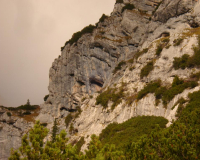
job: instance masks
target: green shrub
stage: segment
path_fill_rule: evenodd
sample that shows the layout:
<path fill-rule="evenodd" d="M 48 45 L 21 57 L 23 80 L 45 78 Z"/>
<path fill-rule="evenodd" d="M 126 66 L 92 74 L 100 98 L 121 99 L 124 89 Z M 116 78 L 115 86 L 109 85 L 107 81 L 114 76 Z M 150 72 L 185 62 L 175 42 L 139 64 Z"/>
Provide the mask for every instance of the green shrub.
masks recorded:
<path fill-rule="evenodd" d="M 45 101 L 48 99 L 49 95 L 45 95 L 44 100 Z"/>
<path fill-rule="evenodd" d="M 105 129 L 103 129 L 99 137 L 103 145 L 104 144 L 108 143 L 110 144 L 114 144 L 119 148 L 123 149 L 124 146 L 129 144 L 131 142 L 136 142 L 141 137 L 145 134 L 149 134 L 155 127 L 155 124 L 160 124 L 158 125 L 162 128 L 165 128 L 166 124 L 167 124 L 168 120 L 162 117 L 148 116 L 139 116 L 130 119 L 120 124 L 116 123 L 109 124 Z"/>
<path fill-rule="evenodd" d="M 66 116 L 65 121 L 66 129 L 68 127 L 73 118 L 71 114 L 72 113 L 70 113 Z"/>
<path fill-rule="evenodd" d="M 138 92 L 138 96 L 137 98 L 138 100 L 141 99 L 149 93 L 154 93 L 156 98 L 156 100 L 162 99 L 164 105 L 165 105 L 170 101 L 178 94 L 182 93 L 185 89 L 189 88 L 193 88 L 199 85 L 198 84 L 196 81 L 185 81 L 185 82 L 181 79 L 180 79 L 176 76 L 174 79 L 171 87 L 167 89 L 166 87 L 161 86 L 160 81 L 150 83 L 146 86 L 142 90 Z"/>
<path fill-rule="evenodd" d="M 154 61 L 149 61 L 151 62 L 148 62 L 146 66 L 145 66 L 141 69 L 140 78 L 142 78 L 148 76 L 150 72 L 154 69 L 153 62 Z"/>
<path fill-rule="evenodd" d="M 44 127 L 45 127 L 49 124 L 45 123 L 41 123 L 40 125 Z"/>
<path fill-rule="evenodd" d="M 71 123 L 69 128 L 69 132 L 71 135 L 74 131 L 74 128 L 73 123 Z"/>
<path fill-rule="evenodd" d="M 172 42 L 175 43 L 172 45 L 177 46 L 178 46 L 182 43 L 184 39 L 180 38 L 176 39 Z"/>
<path fill-rule="evenodd" d="M 96 27 L 96 26 L 89 24 L 91 25 L 87 26 L 80 31 L 73 34 L 72 38 L 66 42 L 64 47 L 61 47 L 61 52 L 67 44 L 70 44 L 71 45 L 79 40 L 79 38 L 83 37 L 81 36 L 87 33 L 92 33 L 93 31 Z"/>
<path fill-rule="evenodd" d="M 13 115 L 9 112 L 7 112 L 7 116 L 11 117 Z"/>
<path fill-rule="evenodd" d="M 181 57 L 175 57 L 173 62 L 173 66 L 175 70 L 180 69 L 178 68 L 185 69 L 188 65 L 188 61 L 190 57 L 188 54 L 185 54 Z"/>
<path fill-rule="evenodd" d="M 99 20 L 98 24 L 100 22 L 104 22 L 105 19 L 109 17 L 110 16 L 105 15 L 104 13 Z"/>
<path fill-rule="evenodd" d="M 149 93 L 155 93 L 155 92 L 161 85 L 160 81 L 155 81 L 157 82 L 152 82 L 148 84 L 147 83 L 147 87 L 146 85 L 140 92 L 139 90 L 137 98 L 139 101 L 141 99 Z"/>
<path fill-rule="evenodd" d="M 83 102 L 88 98 L 85 97 L 84 96 L 81 100 L 81 102 Z"/>
<path fill-rule="evenodd" d="M 157 46 L 156 53 L 157 56 L 161 56 L 160 55 L 163 49 L 162 45 L 161 44 Z"/>
<path fill-rule="evenodd" d="M 81 148 L 85 142 L 84 137 L 81 137 L 79 141 L 78 141 L 76 145 L 77 149 L 77 152 L 80 152 Z"/>
<path fill-rule="evenodd" d="M 28 111 L 27 111 L 22 114 L 24 115 L 30 115 L 32 113 Z"/>
<path fill-rule="evenodd" d="M 38 108 L 38 106 L 36 105 L 22 105 L 18 107 L 17 108 L 17 109 L 28 110 L 34 110 Z"/>
<path fill-rule="evenodd" d="M 129 3 L 125 5 L 122 9 L 122 14 L 124 11 L 125 10 L 131 10 L 135 8 L 136 7 L 132 4 Z"/>
<path fill-rule="evenodd" d="M 123 3 L 123 0 L 116 0 L 116 3 Z"/>
<path fill-rule="evenodd" d="M 105 91 L 99 95 L 98 96 L 96 99 L 96 105 L 102 104 L 101 105 L 104 107 L 102 108 L 107 108 L 108 106 L 108 102 L 110 101 L 114 102 L 113 103 L 111 107 L 112 111 L 115 107 L 116 106 L 121 103 L 122 99 L 124 96 L 124 91 L 123 86 L 121 87 L 117 90 L 118 89 L 109 88 Z"/>
<path fill-rule="evenodd" d="M 113 75 L 114 74 L 118 71 L 122 69 L 122 66 L 126 64 L 126 62 L 124 61 L 122 61 L 119 63 L 118 64 L 113 71 Z"/>
<path fill-rule="evenodd" d="M 185 54 L 181 57 L 177 58 L 179 57 L 175 57 L 173 63 L 174 70 L 175 69 L 179 69 L 179 68 L 183 69 L 187 68 L 198 67 L 200 66 L 200 43 L 199 45 L 200 41 L 200 36 L 198 36 L 198 45 L 195 47 L 193 47 L 194 54 L 191 56 L 190 56 L 186 54 Z"/>

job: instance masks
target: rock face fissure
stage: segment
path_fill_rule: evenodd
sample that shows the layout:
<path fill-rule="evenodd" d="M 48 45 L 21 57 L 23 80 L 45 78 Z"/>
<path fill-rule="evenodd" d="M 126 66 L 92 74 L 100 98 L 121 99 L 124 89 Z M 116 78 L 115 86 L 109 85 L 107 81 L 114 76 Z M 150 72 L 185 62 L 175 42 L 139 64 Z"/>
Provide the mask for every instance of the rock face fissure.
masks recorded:
<path fill-rule="evenodd" d="M 173 65 L 174 57 L 180 57 L 185 54 L 194 55 L 193 46 L 197 44 L 197 36 L 200 35 L 200 2 L 196 0 L 124 0 L 124 3 L 116 3 L 113 12 L 103 22 L 99 22 L 97 27 L 90 33 L 85 34 L 70 46 L 69 42 L 62 50 L 61 54 L 53 63 L 49 73 L 49 96 L 46 102 L 40 106 L 41 108 L 40 112 L 36 119 L 42 123 L 46 123 L 48 128 L 52 129 L 54 119 L 57 118 L 58 126 L 59 130 L 64 129 L 68 131 L 65 124 L 65 118 L 69 114 L 80 114 L 71 121 L 77 134 L 68 135 L 71 141 L 79 140 L 83 136 L 86 143 L 83 145 L 82 150 L 86 149 L 89 142 L 91 134 L 100 134 L 102 130 L 109 124 L 113 122 L 121 123 L 133 117 L 143 115 L 148 115 L 163 116 L 169 120 L 169 125 L 175 117 L 178 106 L 174 106 L 179 98 L 183 97 L 187 99 L 187 94 L 199 90 L 199 86 L 193 88 L 189 88 L 178 94 L 164 106 L 162 102 L 157 102 L 153 93 L 148 94 L 140 100 L 136 100 L 137 94 L 150 82 L 160 79 L 162 85 L 169 86 L 176 75 L 183 79 L 187 79 L 191 73 L 199 71 L 199 68 L 174 70 Z M 5 124 L 0 122 L 2 126 L 0 140 L 0 157 L 8 157 L 10 147 L 18 148 L 20 143 L 20 138 L 33 124 L 19 118 L 14 120 L 12 125 L 7 124 L 8 116 Z M 103 108 L 100 104 L 96 105 L 96 97 L 110 88 L 114 89 L 116 95 L 123 87 L 123 96 L 119 99 L 121 103 L 115 103 L 114 100 L 108 102 L 108 108 Z M 122 8 L 128 3 L 133 4 L 135 8 L 130 10 Z M 1 121 L 5 119 L 5 111 L 0 111 Z M 9 136 L 12 130 L 16 132 L 13 137 Z M 174 43 L 178 40 L 182 39 L 178 45 Z M 145 72 L 142 76 L 141 70 Z M 151 67 L 144 67 L 151 64 Z"/>

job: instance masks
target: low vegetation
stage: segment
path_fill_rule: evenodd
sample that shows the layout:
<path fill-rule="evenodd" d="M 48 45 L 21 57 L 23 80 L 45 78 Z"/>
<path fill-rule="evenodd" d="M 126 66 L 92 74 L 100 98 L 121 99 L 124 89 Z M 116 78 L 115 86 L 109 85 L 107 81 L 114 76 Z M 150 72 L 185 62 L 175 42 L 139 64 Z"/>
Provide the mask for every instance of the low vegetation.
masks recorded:
<path fill-rule="evenodd" d="M 161 85 L 160 81 L 154 82 L 149 83 L 148 85 L 143 88 L 138 94 L 137 100 L 138 98 L 138 100 L 142 98 L 148 94 L 149 93 L 154 93 L 157 100 L 162 99 L 164 105 L 165 105 L 170 101 L 178 94 L 182 93 L 185 89 L 189 88 L 193 88 L 197 86 L 198 84 L 197 82 L 193 80 L 189 81 L 185 81 L 181 79 L 180 80 L 178 76 L 175 76 L 175 77 L 171 86 L 172 87 L 167 88 L 162 86 Z"/>
<path fill-rule="evenodd" d="M 85 142 L 84 137 L 79 138 L 81 139 L 76 143 L 77 152 L 79 153 L 81 149 L 81 148 Z"/>
<path fill-rule="evenodd" d="M 65 121 L 66 129 L 68 127 L 70 123 L 73 119 L 73 117 L 71 113 L 70 113 L 66 116 Z"/>
<path fill-rule="evenodd" d="M 44 100 L 45 101 L 48 99 L 49 95 L 45 95 Z"/>
<path fill-rule="evenodd" d="M 107 126 L 102 132 L 99 137 L 95 135 L 91 135 L 91 140 L 88 147 L 84 154 L 80 151 L 80 147 L 84 142 L 83 136 L 78 143 L 74 147 L 67 143 L 66 133 L 63 131 L 57 136 L 55 142 L 49 141 L 43 143 L 44 138 L 48 135 L 48 129 L 42 126 L 37 121 L 34 128 L 29 131 L 29 134 L 25 134 L 22 139 L 22 146 L 16 151 L 12 150 L 9 160 L 36 159 L 72 159 L 81 160 L 102 159 L 106 160 L 115 159 L 151 159 L 155 160 L 168 159 L 184 160 L 189 159 L 200 159 L 200 117 L 200 110 L 199 106 L 200 102 L 200 91 L 197 91 L 188 95 L 189 100 L 186 105 L 182 109 L 176 122 L 174 122 L 170 127 L 166 128 L 165 127 L 167 120 L 161 117 L 146 116 L 132 118 L 125 122 L 120 124 L 114 123 Z M 183 99 L 178 103 L 184 103 Z M 178 80 L 176 83 L 181 84 Z"/>
<path fill-rule="evenodd" d="M 79 40 L 80 37 L 81 39 L 81 36 L 87 33 L 92 33 L 93 31 L 96 27 L 96 26 L 89 24 L 91 25 L 87 26 L 80 31 L 73 34 L 72 38 L 66 42 L 64 46 L 62 47 L 61 48 L 61 52 L 67 44 L 70 44 L 71 45 Z"/>
<path fill-rule="evenodd" d="M 11 117 L 13 115 L 9 112 L 7 112 L 7 116 Z"/>
<path fill-rule="evenodd" d="M 154 66 L 153 61 L 149 61 L 151 62 L 148 62 L 146 66 L 145 66 L 141 69 L 140 78 L 142 78 L 148 76 L 150 72 L 154 69 L 154 68 L 153 64 Z"/>
<path fill-rule="evenodd" d="M 163 46 L 161 44 L 157 46 L 156 53 L 157 56 L 161 56 L 160 55 L 163 49 Z"/>
<path fill-rule="evenodd" d="M 185 54 L 181 57 L 176 57 L 174 58 L 173 65 L 174 69 L 176 69 L 176 70 L 180 68 L 183 69 L 188 68 L 199 67 L 200 65 L 200 36 L 198 36 L 198 45 L 194 47 L 193 48 L 194 54 L 191 56 L 187 55 L 189 54 Z"/>
<path fill-rule="evenodd" d="M 123 0 L 116 0 L 116 3 L 123 3 Z"/>
<path fill-rule="evenodd" d="M 177 46 L 178 46 L 182 43 L 184 39 L 183 38 L 180 38 L 176 39 L 172 42 L 175 43 L 172 45 Z"/>
<path fill-rule="evenodd" d="M 122 102 L 122 97 L 123 99 L 125 95 L 124 94 L 124 84 L 122 84 L 122 85 L 119 89 L 113 88 L 109 88 L 105 91 L 98 95 L 98 97 L 96 99 L 96 105 L 102 104 L 100 105 L 102 105 L 104 109 L 108 107 L 108 103 L 111 102 L 112 102 L 111 110 L 112 108 L 112 111 L 115 107 L 116 106 Z"/>
<path fill-rule="evenodd" d="M 122 69 L 122 66 L 126 65 L 126 62 L 124 61 L 122 61 L 119 63 L 118 64 L 113 71 L 113 75 L 114 74 L 118 71 Z"/>
<path fill-rule="evenodd" d="M 132 10 L 136 7 L 132 4 L 129 3 L 125 5 L 122 9 L 122 13 L 126 10 Z"/>
<path fill-rule="evenodd" d="M 120 124 L 116 123 L 109 124 L 102 132 L 99 137 L 99 138 L 103 145 L 107 144 L 105 143 L 114 144 L 118 148 L 122 148 L 130 143 L 130 141 L 134 141 L 134 142 L 138 141 L 139 137 L 140 137 L 146 134 L 150 134 L 152 130 L 153 129 L 154 129 L 156 124 L 160 124 L 158 125 L 162 128 L 165 128 L 168 121 L 164 118 L 163 117 L 145 116 L 137 116 L 139 117 L 132 118 L 123 123 Z"/>
<path fill-rule="evenodd" d="M 149 93 L 155 93 L 155 92 L 159 87 L 160 89 L 161 83 L 160 81 L 155 81 L 157 82 L 152 82 L 150 83 L 146 86 L 139 92 L 138 93 L 137 99 L 140 100 L 141 99 Z"/>
<path fill-rule="evenodd" d="M 104 14 L 102 14 L 101 18 L 100 18 L 98 23 L 96 23 L 96 27 L 98 24 L 99 23 L 101 23 L 105 21 L 105 19 L 106 19 L 110 16 L 108 16 Z"/>

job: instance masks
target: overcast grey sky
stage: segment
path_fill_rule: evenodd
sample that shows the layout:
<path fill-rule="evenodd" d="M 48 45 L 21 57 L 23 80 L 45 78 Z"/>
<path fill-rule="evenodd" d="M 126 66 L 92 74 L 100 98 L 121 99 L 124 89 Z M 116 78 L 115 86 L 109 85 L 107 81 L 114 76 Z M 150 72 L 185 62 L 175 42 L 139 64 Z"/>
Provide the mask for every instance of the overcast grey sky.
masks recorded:
<path fill-rule="evenodd" d="M 87 25 L 96 23 L 103 13 L 110 15 L 114 7 L 115 0 L 0 0 L 0 105 L 15 107 L 26 103 L 27 99 L 30 99 L 31 104 L 39 104 L 43 103 L 43 97 L 48 94 L 49 70 L 54 59 L 60 55 L 60 48 L 71 37 L 73 33 L 80 30 Z"/>

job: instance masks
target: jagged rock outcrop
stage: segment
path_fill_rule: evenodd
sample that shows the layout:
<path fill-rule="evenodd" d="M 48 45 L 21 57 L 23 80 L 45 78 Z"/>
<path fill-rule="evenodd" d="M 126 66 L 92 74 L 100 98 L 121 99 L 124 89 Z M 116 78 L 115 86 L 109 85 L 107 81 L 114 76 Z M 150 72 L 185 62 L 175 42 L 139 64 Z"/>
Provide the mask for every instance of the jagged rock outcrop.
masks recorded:
<path fill-rule="evenodd" d="M 11 150 L 11 148 L 16 149 L 17 149 L 20 147 L 21 143 L 21 139 L 23 135 L 29 131 L 29 129 L 33 127 L 33 122 L 31 121 L 29 121 L 23 117 L 19 116 L 17 111 L 11 111 L 4 107 L 1 107 L 0 105 L 0 159 L 3 160 L 7 160 L 10 154 Z M 31 117 L 27 118 L 30 119 L 30 118 Z"/>
<path fill-rule="evenodd" d="M 49 97 L 45 104 L 41 105 L 41 109 L 40 113 L 36 119 L 48 124 L 47 128 L 52 129 L 54 118 L 58 119 L 59 129 L 71 130 L 70 127 L 65 125 L 65 117 L 71 113 L 75 118 L 71 121 L 71 125 L 74 131 L 69 134 L 71 142 L 79 139 L 84 136 L 86 142 L 82 149 L 86 149 L 89 142 L 91 134 L 100 134 L 102 130 L 110 123 L 115 122 L 121 123 L 134 116 L 147 115 L 163 116 L 169 120 L 168 126 L 172 120 L 177 118 L 175 116 L 178 105 L 175 103 L 182 97 L 187 98 L 188 93 L 193 92 L 200 89 L 200 87 L 190 88 L 185 89 L 182 93 L 178 94 L 164 106 L 162 102 L 157 102 L 153 93 L 151 93 L 139 100 L 134 97 L 150 82 L 160 79 L 162 85 L 169 86 L 176 75 L 185 80 L 193 73 L 198 72 L 199 68 L 174 70 L 173 65 L 174 57 L 180 57 L 185 54 L 194 55 L 193 46 L 197 46 L 197 35 L 200 35 L 200 2 L 195 0 L 124 0 L 124 3 L 116 3 L 113 11 L 110 16 L 103 21 L 99 23 L 92 33 L 85 34 L 76 42 L 72 44 L 69 43 L 65 45 L 60 56 L 53 62 L 49 75 Z M 112 111 L 112 101 L 109 102 L 107 108 L 96 104 L 96 98 L 109 87 L 119 89 L 122 85 L 124 88 L 124 95 L 119 104 L 118 103 Z M 141 77 L 141 71 L 151 60 L 154 67 L 148 76 Z M 122 9 L 129 3 L 134 5 L 134 9 L 128 10 Z M 182 43 L 177 46 L 173 44 L 181 37 Z M 116 71 L 115 68 L 121 60 L 124 63 Z M 163 46 L 160 54 L 156 54 L 159 45 Z M 131 102 L 127 102 L 131 97 Z M 74 115 L 78 113 L 78 116 Z"/>

